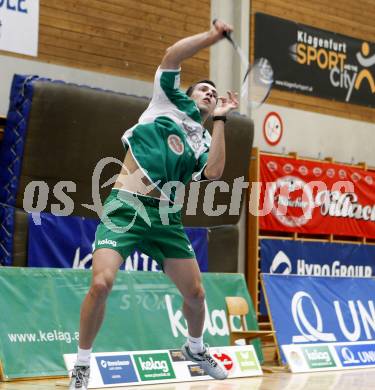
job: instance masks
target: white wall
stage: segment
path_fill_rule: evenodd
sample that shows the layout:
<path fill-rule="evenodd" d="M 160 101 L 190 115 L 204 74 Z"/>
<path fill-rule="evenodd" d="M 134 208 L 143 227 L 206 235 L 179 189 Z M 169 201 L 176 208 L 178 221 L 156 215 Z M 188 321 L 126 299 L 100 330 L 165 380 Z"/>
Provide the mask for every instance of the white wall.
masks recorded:
<path fill-rule="evenodd" d="M 375 167 L 375 123 L 364 122 L 346 119 L 278 106 L 265 104 L 252 113 L 255 125 L 255 133 L 254 146 L 259 147 L 263 151 L 282 153 L 296 152 L 301 156 L 323 159 L 327 157 L 332 157 L 335 161 L 349 163 L 365 162 L 370 166 Z M 268 113 L 273 111 L 277 112 L 283 120 L 284 130 L 282 138 L 279 144 L 275 146 L 268 145 L 263 136 L 262 126 L 265 118 Z"/>
<path fill-rule="evenodd" d="M 88 71 L 40 62 L 32 60 L 21 59 L 14 57 L 0 55 L 0 115 L 6 115 L 9 107 L 9 96 L 12 79 L 14 74 L 36 75 L 53 79 L 96 87 L 134 95 L 150 97 L 152 93 L 152 83 L 103 74 L 95 72 Z"/>

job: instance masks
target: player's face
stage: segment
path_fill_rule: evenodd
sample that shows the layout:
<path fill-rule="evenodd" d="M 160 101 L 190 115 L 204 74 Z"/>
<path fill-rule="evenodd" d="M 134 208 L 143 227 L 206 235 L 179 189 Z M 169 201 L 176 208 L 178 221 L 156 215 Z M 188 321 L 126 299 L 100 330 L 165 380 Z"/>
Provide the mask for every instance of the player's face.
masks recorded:
<path fill-rule="evenodd" d="M 216 88 L 211 85 L 207 83 L 198 83 L 195 87 L 191 95 L 191 97 L 195 102 L 200 110 L 205 113 L 211 114 L 214 110 L 216 106 L 218 97 L 217 93 Z"/>

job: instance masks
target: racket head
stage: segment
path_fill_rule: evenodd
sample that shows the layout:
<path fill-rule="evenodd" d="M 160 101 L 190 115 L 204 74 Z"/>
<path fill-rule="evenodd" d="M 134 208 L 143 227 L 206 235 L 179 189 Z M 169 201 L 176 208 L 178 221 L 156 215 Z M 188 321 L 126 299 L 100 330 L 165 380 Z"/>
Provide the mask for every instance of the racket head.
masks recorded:
<path fill-rule="evenodd" d="M 241 96 L 247 98 L 247 103 L 250 109 L 256 108 L 263 104 L 269 95 L 274 81 L 274 73 L 271 65 L 269 61 L 265 58 L 260 58 L 254 61 L 252 66 L 248 68 L 242 86 L 241 92 Z"/>

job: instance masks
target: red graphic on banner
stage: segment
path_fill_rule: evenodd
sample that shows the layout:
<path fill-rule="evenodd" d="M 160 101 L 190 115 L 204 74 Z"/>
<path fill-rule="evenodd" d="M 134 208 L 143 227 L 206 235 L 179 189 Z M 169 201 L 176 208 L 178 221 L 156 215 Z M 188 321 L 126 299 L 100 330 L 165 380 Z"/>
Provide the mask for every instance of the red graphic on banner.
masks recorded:
<path fill-rule="evenodd" d="M 232 358 L 228 355 L 224 353 L 216 353 L 212 356 L 216 359 L 220 362 L 221 362 L 227 371 L 230 371 L 233 367 L 233 362 Z"/>
<path fill-rule="evenodd" d="M 317 234 L 329 234 L 375 238 L 375 172 L 343 165 L 273 156 L 260 156 L 260 174 L 262 185 L 259 210 L 260 229 L 274 231 L 284 231 Z"/>

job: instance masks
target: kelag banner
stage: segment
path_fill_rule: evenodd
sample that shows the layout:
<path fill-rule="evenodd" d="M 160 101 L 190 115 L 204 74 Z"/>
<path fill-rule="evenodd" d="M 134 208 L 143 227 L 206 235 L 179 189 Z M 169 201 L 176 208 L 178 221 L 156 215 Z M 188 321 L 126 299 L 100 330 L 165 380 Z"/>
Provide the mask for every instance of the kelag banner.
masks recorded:
<path fill-rule="evenodd" d="M 339 101 L 353 103 L 375 107 L 375 44 L 346 36 L 285 20 L 257 12 L 255 19 L 255 58 L 266 57 L 271 62 L 274 72 L 274 87 L 285 90 L 292 91 Z"/>
<path fill-rule="evenodd" d="M 303 343 L 344 342 L 368 341 L 375 339 L 375 310 L 374 301 L 375 279 L 369 278 L 321 277 L 268 274 L 262 274 L 262 278 L 276 335 L 278 346 Z M 281 357 L 285 363 L 284 356 Z"/>
<path fill-rule="evenodd" d="M 173 388 L 177 388 L 176 383 L 209 380 L 213 380 L 197 364 L 185 359 L 180 349 L 167 350 L 129 351 L 110 353 L 95 353 L 91 354 L 89 388 L 96 388 L 100 389 L 118 387 L 124 388 L 128 386 L 141 384 L 146 385 L 174 383 Z M 242 346 L 231 346 L 210 348 L 210 353 L 217 359 L 222 362 L 224 368 L 227 372 L 229 378 L 258 376 L 263 374 L 253 345 L 244 345 Z M 73 370 L 76 359 L 76 354 L 65 354 L 64 358 L 68 371 Z"/>
<path fill-rule="evenodd" d="M 91 273 L 84 270 L 28 268 L 11 268 L 1 267 L 0 272 L 1 293 L 0 298 L 1 315 L 0 328 L 0 359 L 5 379 L 46 376 L 67 375 L 62 354 L 76 353 L 78 333 L 80 305 L 88 289 Z M 152 272 L 125 272 L 118 273 L 115 285 L 108 301 L 105 321 L 95 343 L 94 352 L 112 352 L 138 350 L 167 349 L 179 349 L 184 342 L 187 335 L 187 327 L 182 314 L 182 299 L 176 288 L 164 274 Z M 257 329 L 256 316 L 248 292 L 243 275 L 237 274 L 215 274 L 203 273 L 203 283 L 207 294 L 205 332 L 205 341 L 212 346 L 222 346 L 229 345 L 229 333 L 225 307 L 225 296 L 244 296 L 249 305 L 251 313 L 246 317 L 249 329 Z M 262 357 L 258 342 L 255 347 L 261 361 Z M 235 325 L 240 326 L 239 321 L 235 321 Z"/>
<path fill-rule="evenodd" d="M 260 172 L 261 188 L 259 221 L 261 229 L 272 231 L 283 231 L 318 234 L 329 234 L 375 238 L 375 172 L 344 165 L 267 155 L 261 155 L 260 160 Z"/>
<path fill-rule="evenodd" d="M 262 239 L 260 242 L 260 256 L 261 260 L 260 267 L 262 273 L 296 274 L 301 275 L 326 276 L 375 277 L 375 245 L 364 245 L 333 243 L 268 239 Z M 263 293 L 261 293 L 260 302 L 260 312 L 265 315 L 267 312 Z"/>
<path fill-rule="evenodd" d="M 40 214 L 40 220 L 38 224 L 35 224 L 32 214 L 29 214 L 28 259 L 28 267 L 75 268 L 91 268 L 92 264 L 92 252 L 96 228 L 100 220 L 98 220 L 75 216 L 56 216 L 52 214 L 44 212 Z M 187 234 L 195 251 L 200 268 L 204 272 L 208 270 L 208 242 L 207 235 L 208 233 L 206 228 L 184 228 Z M 120 269 L 131 270 L 154 271 L 160 271 L 160 268 L 154 260 L 145 254 L 135 250 L 125 261 Z"/>

